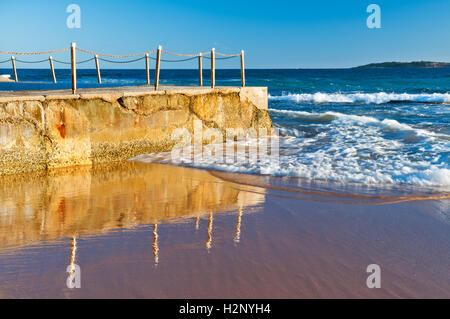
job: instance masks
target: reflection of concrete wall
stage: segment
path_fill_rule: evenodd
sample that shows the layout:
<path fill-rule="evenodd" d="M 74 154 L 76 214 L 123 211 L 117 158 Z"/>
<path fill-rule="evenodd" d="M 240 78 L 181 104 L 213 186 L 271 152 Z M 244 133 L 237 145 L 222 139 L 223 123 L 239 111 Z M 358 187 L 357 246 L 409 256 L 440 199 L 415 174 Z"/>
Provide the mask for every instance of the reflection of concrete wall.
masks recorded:
<path fill-rule="evenodd" d="M 33 240 L 66 237 L 76 234 L 93 234 L 117 228 L 137 226 L 143 224 L 169 222 L 173 219 L 192 217 L 212 211 L 236 210 L 240 207 L 257 205 L 265 200 L 263 196 L 252 191 L 263 192 L 257 188 L 249 187 L 248 192 L 237 189 L 236 184 L 225 182 L 204 171 L 166 165 L 127 162 L 98 167 L 62 168 L 45 172 L 38 172 L 26 175 L 13 175 L 0 177 L 0 245 L 15 244 L 23 244 Z M 244 185 L 239 189 L 247 189 Z"/>
<path fill-rule="evenodd" d="M 211 89 L 190 88 L 153 91 L 138 89 L 134 91 L 118 88 L 101 93 L 88 91 L 77 95 L 18 96 L 14 95 L 0 97 L 0 175 L 17 173 L 59 167 L 118 161 L 146 153 L 170 150 L 176 142 L 171 139 L 172 131 L 177 128 L 185 128 L 192 132 L 194 120 L 202 120 L 205 128 L 213 127 L 222 130 L 224 134 L 226 128 L 265 128 L 269 133 L 272 123 L 267 112 L 267 88 L 245 88 Z"/>

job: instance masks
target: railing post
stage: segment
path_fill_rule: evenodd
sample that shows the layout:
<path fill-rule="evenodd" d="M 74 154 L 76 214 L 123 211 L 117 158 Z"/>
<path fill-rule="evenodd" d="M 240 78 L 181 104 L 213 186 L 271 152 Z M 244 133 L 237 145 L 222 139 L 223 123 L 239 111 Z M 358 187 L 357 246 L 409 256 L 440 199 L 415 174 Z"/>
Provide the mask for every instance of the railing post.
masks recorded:
<path fill-rule="evenodd" d="M 100 84 L 102 83 L 101 79 L 101 75 L 100 71 L 99 62 L 98 55 L 95 55 L 95 61 L 97 73 L 98 83 Z"/>
<path fill-rule="evenodd" d="M 71 60 L 72 78 L 72 92 L 74 95 L 77 89 L 77 85 L 76 64 L 76 44 L 74 41 L 71 45 Z"/>
<path fill-rule="evenodd" d="M 16 69 L 15 57 L 13 55 L 11 58 L 13 70 L 15 82 L 18 82 L 17 70 Z"/>
<path fill-rule="evenodd" d="M 162 48 L 160 45 L 157 50 L 156 68 L 155 71 L 155 90 L 157 90 L 159 85 L 160 66 L 161 58 L 161 52 Z"/>
<path fill-rule="evenodd" d="M 56 77 L 54 68 L 53 59 L 51 55 L 49 58 L 49 60 L 52 74 L 53 82 L 56 83 Z"/>
<path fill-rule="evenodd" d="M 215 86 L 215 49 L 214 47 L 211 51 L 211 88 L 214 88 Z"/>
<path fill-rule="evenodd" d="M 203 86 L 203 79 L 202 62 L 202 53 L 200 53 L 198 57 L 199 73 L 199 85 L 202 86 Z"/>
<path fill-rule="evenodd" d="M 150 77 L 149 60 L 149 55 L 147 52 L 145 56 L 146 60 L 146 71 L 147 81 L 147 85 L 150 85 Z"/>
<path fill-rule="evenodd" d="M 244 50 L 242 50 L 241 53 L 241 81 L 242 87 L 245 87 L 245 73 L 244 56 Z"/>

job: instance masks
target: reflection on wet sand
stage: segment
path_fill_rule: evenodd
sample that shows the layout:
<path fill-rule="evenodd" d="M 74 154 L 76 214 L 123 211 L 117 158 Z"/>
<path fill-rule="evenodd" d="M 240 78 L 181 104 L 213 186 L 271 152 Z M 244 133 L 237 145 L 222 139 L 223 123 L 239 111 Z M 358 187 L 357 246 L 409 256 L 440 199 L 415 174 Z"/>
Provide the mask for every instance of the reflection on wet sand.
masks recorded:
<path fill-rule="evenodd" d="M 134 227 L 146 224 L 154 224 L 153 233 L 153 248 L 155 264 L 158 264 L 158 224 L 193 221 L 197 230 L 201 218 L 209 218 L 207 249 L 211 248 L 213 214 L 223 212 L 241 212 L 242 207 L 257 206 L 265 201 L 265 190 L 257 187 L 237 185 L 212 176 L 209 172 L 180 167 L 132 162 L 127 162 L 104 166 L 60 169 L 46 173 L 37 173 L 20 176 L 5 176 L 0 178 L 0 249 L 9 246 L 17 246 L 31 244 L 43 240 L 73 237 L 77 235 L 96 235 L 116 229 Z"/>
<path fill-rule="evenodd" d="M 363 297 L 449 297 L 449 200 L 418 200 L 413 189 L 413 201 L 384 205 L 386 197 L 405 196 L 392 190 L 344 189 L 346 196 L 322 196 L 315 193 L 332 193 L 335 184 L 312 183 L 308 185 L 298 181 L 257 176 L 218 173 L 164 165 L 132 162 L 105 166 L 72 168 L 21 176 L 0 177 L 0 293 L 1 297 L 112 298 L 239 298 Z M 367 289 L 367 264 L 379 264 L 382 270 L 382 289 Z M 78 284 L 82 289 L 67 289 Z"/>
<path fill-rule="evenodd" d="M 237 218 L 236 229 L 234 240 L 234 241 L 237 245 L 240 241 L 241 231 L 242 213 L 243 211 L 242 207 L 239 207 Z"/>
<path fill-rule="evenodd" d="M 443 188 L 409 185 L 373 184 L 369 184 L 315 180 L 296 178 L 284 178 L 270 176 L 256 175 L 250 175 L 234 173 L 226 173 L 212 170 L 211 174 L 225 181 L 236 183 L 242 185 L 251 186 L 280 193 L 278 197 L 290 198 L 296 200 L 304 200 L 326 202 L 336 204 L 365 205 L 384 205 L 418 201 L 433 201 L 446 200 L 450 199 L 450 191 L 447 187 Z"/>
<path fill-rule="evenodd" d="M 205 243 L 206 247 L 208 250 L 208 252 L 211 248 L 212 242 L 212 234 L 213 220 L 213 216 L 212 212 L 210 212 L 208 220 L 208 231 L 207 229 L 208 238 Z"/>
<path fill-rule="evenodd" d="M 198 216 L 197 215 L 195 225 L 195 229 L 198 230 L 199 229 L 199 225 L 200 217 Z"/>
<path fill-rule="evenodd" d="M 76 236 L 74 236 L 73 238 L 72 236 L 71 248 L 71 252 L 69 262 L 69 266 L 71 270 L 69 271 L 73 271 L 75 263 L 76 263 L 76 259 L 77 243 Z"/>
<path fill-rule="evenodd" d="M 77 243 L 76 236 L 73 236 L 71 242 L 71 251 L 70 255 L 69 264 L 67 268 L 67 272 L 69 276 L 67 280 L 67 285 L 71 287 L 75 287 L 73 280 L 75 279 L 74 277 L 76 270 L 76 261 Z"/>
<path fill-rule="evenodd" d="M 155 266 L 157 266 L 159 262 L 159 255 L 158 236 L 158 224 L 154 224 L 153 229 L 153 241 L 152 246 L 153 250 L 154 260 Z"/>

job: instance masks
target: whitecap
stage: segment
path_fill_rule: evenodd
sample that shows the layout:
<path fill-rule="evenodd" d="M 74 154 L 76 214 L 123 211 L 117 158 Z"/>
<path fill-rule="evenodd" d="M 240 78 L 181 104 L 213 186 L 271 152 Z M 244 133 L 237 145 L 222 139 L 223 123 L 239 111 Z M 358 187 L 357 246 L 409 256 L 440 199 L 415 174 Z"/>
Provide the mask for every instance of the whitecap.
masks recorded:
<path fill-rule="evenodd" d="M 285 94 L 278 96 L 269 95 L 269 99 L 273 101 L 291 101 L 299 103 L 301 102 L 312 103 L 351 103 L 382 104 L 396 101 L 413 102 L 419 102 L 446 103 L 450 103 L 450 93 L 444 93 L 420 94 L 398 93 L 388 93 L 384 92 L 370 93 L 329 93 L 318 92 L 314 93 Z"/>

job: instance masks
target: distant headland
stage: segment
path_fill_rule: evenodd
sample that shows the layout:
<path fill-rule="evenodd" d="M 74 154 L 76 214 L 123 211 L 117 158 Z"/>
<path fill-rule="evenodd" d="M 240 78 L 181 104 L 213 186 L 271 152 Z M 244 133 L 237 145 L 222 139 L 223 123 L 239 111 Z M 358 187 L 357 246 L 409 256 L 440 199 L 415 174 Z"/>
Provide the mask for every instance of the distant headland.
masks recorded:
<path fill-rule="evenodd" d="M 442 62 L 419 61 L 414 61 L 416 62 L 393 62 L 373 63 L 369 64 L 355 67 L 356 68 L 441 68 L 450 67 L 450 63 Z"/>

